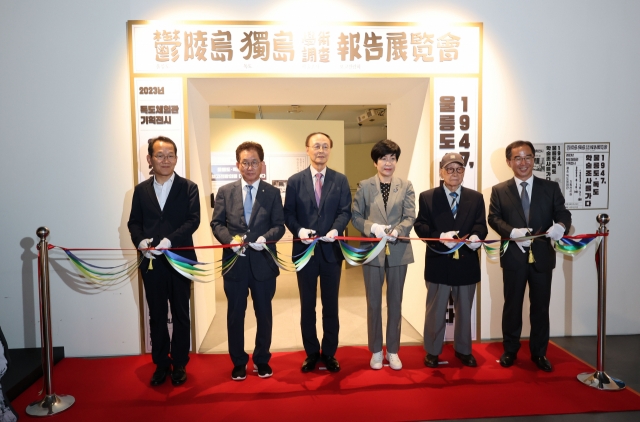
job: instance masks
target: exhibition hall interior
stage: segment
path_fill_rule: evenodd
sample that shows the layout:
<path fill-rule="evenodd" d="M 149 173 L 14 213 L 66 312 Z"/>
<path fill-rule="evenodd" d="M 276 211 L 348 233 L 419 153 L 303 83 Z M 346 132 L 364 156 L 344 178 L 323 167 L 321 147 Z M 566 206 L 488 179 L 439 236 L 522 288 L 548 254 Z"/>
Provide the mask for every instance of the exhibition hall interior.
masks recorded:
<path fill-rule="evenodd" d="M 640 417 L 640 287 L 634 247 L 639 204 L 633 139 L 640 126 L 640 57 L 637 53 L 639 3 L 624 0 L 452 1 L 275 0 L 235 2 L 191 0 L 118 0 L 53 4 L 0 1 L 0 33 L 9 41 L 0 46 L 0 137 L 7 158 L 1 167 L 3 231 L 0 252 L 0 422 L 54 417 L 58 421 L 157 420 L 305 420 L 637 421 Z"/>

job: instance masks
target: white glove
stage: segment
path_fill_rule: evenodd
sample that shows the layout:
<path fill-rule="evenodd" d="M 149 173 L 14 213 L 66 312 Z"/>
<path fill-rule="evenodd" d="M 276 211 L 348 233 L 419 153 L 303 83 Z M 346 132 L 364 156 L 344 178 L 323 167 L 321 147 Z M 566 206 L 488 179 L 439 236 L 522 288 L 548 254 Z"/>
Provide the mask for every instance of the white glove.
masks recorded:
<path fill-rule="evenodd" d="M 509 238 L 518 238 L 528 236 L 531 230 L 530 228 L 513 228 Z M 529 247 L 531 244 L 531 240 L 526 240 L 522 241 L 516 241 L 516 243 L 520 250 L 524 253 L 525 253 L 523 247 Z"/>
<path fill-rule="evenodd" d="M 250 247 L 257 251 L 261 251 L 263 250 L 265 246 L 266 240 L 263 236 L 261 236 L 255 241 L 257 242 L 249 243 L 249 245 Z"/>
<path fill-rule="evenodd" d="M 321 240 L 325 242 L 333 242 L 335 241 L 335 237 L 338 235 L 338 231 L 335 229 L 333 229 L 329 231 L 325 236 L 321 237 Z"/>
<path fill-rule="evenodd" d="M 242 247 L 240 246 L 234 246 L 231 248 L 237 255 L 241 256 L 245 256 L 242 252 Z M 241 245 L 242 243 L 241 241 L 235 238 L 229 243 L 232 245 Z"/>
<path fill-rule="evenodd" d="M 477 249 L 482 245 L 478 236 L 476 235 L 471 235 L 468 240 L 472 243 L 468 243 L 467 245 L 470 249 L 475 251 Z"/>
<path fill-rule="evenodd" d="M 554 223 L 547 231 L 546 236 L 554 241 L 558 241 L 559 240 L 564 236 L 565 228 L 565 227 L 558 223 Z"/>
<path fill-rule="evenodd" d="M 440 236 L 440 239 L 452 239 L 456 236 L 458 232 L 456 231 L 451 231 L 447 232 L 442 232 Z M 450 249 L 451 249 L 456 246 L 458 242 L 451 242 L 440 240 L 441 244 L 442 243 Z"/>
<path fill-rule="evenodd" d="M 305 228 L 302 228 L 299 230 L 298 237 L 301 239 L 302 243 L 307 244 L 307 245 L 312 243 L 314 241 L 310 239 L 309 238 L 309 232 L 313 231 Z"/>
<path fill-rule="evenodd" d="M 168 238 L 163 238 L 155 248 L 155 249 L 151 250 L 150 252 L 155 255 L 159 255 L 163 254 L 162 250 L 171 248 L 171 242 Z"/>
<path fill-rule="evenodd" d="M 138 246 L 138 248 L 146 258 L 151 259 L 155 259 L 148 248 L 150 248 L 151 243 L 153 240 L 153 238 L 149 238 L 151 239 L 146 239 L 142 240 Z"/>
<path fill-rule="evenodd" d="M 394 242 L 397 240 L 398 234 L 398 232 L 395 228 L 391 233 L 387 235 L 390 242 Z"/>
<path fill-rule="evenodd" d="M 385 230 L 390 228 L 390 226 L 386 226 L 375 223 L 371 226 L 370 232 L 377 238 L 383 239 L 382 238 L 387 235 L 386 234 Z"/>

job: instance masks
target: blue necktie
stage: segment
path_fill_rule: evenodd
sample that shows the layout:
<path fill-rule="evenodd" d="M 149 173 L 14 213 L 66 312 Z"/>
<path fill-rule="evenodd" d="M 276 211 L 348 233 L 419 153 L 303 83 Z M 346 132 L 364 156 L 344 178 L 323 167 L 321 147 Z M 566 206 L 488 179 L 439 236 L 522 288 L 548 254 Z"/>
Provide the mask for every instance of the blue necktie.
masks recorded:
<path fill-rule="evenodd" d="M 453 199 L 452 201 L 451 208 L 454 219 L 456 218 L 458 207 L 457 200 L 458 194 L 455 192 L 451 192 L 450 195 Z"/>
<path fill-rule="evenodd" d="M 247 192 L 244 203 L 244 210 L 245 220 L 248 227 L 249 223 L 251 215 L 253 202 L 252 197 L 252 188 L 251 184 L 246 186 Z"/>

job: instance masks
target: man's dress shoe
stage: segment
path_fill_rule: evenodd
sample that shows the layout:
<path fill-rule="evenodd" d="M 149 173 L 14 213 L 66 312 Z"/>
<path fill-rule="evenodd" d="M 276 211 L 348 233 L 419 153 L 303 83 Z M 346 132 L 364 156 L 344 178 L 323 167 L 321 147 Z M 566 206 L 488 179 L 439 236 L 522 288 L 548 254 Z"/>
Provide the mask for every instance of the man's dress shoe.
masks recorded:
<path fill-rule="evenodd" d="M 333 356 L 329 356 L 322 354 L 321 358 L 324 363 L 325 363 L 326 369 L 330 372 L 334 373 L 340 371 L 340 367 L 339 363 L 335 357 Z"/>
<path fill-rule="evenodd" d="M 424 362 L 425 366 L 432 368 L 437 368 L 438 366 L 438 355 L 435 355 L 427 354 L 424 359 Z"/>
<path fill-rule="evenodd" d="M 182 366 L 175 367 L 175 365 L 171 374 L 171 381 L 174 386 L 179 386 L 185 383 L 187 379 L 186 368 Z"/>
<path fill-rule="evenodd" d="M 500 365 L 506 368 L 512 366 L 517 357 L 516 353 L 510 352 L 504 352 L 500 358 Z"/>
<path fill-rule="evenodd" d="M 303 373 L 307 373 L 313 371 L 320 357 L 320 353 L 313 353 L 315 354 L 308 355 L 306 359 L 304 361 L 302 365 L 301 369 Z"/>
<path fill-rule="evenodd" d="M 476 360 L 472 354 L 465 355 L 456 351 L 455 354 L 456 357 L 461 360 L 461 361 L 464 366 L 473 367 L 477 367 L 477 363 Z"/>
<path fill-rule="evenodd" d="M 170 367 L 163 367 L 157 366 L 155 371 L 150 381 L 150 385 L 152 386 L 156 386 L 160 385 L 165 382 L 167 376 L 171 374 L 171 370 Z"/>
<path fill-rule="evenodd" d="M 536 365 L 540 370 L 547 372 L 552 372 L 553 369 L 551 364 L 549 360 L 544 356 L 532 356 L 531 359 Z"/>

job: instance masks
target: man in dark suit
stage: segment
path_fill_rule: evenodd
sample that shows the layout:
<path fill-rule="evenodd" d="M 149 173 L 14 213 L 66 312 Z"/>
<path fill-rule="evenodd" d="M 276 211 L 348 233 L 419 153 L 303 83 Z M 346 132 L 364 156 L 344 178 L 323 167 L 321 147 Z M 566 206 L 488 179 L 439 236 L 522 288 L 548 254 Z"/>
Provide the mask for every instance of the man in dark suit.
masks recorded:
<path fill-rule="evenodd" d="M 544 238 L 529 240 L 510 242 L 500 260 L 503 271 L 504 294 L 505 300 L 502 318 L 503 341 L 504 351 L 499 363 L 504 367 L 510 367 L 516 359 L 519 348 L 522 328 L 522 311 L 525 288 L 529 283 L 530 313 L 531 330 L 530 335 L 530 345 L 531 358 L 541 370 L 548 372 L 552 371 L 552 365 L 546 357 L 546 353 L 549 339 L 549 308 L 551 289 L 552 272 L 556 264 L 556 255 L 551 242 Z M 533 176 L 534 148 L 530 141 L 515 141 L 506 147 L 506 162 L 514 174 L 514 178 L 496 185 L 492 189 L 488 221 L 490 226 L 503 238 L 520 238 L 531 234 L 546 233 L 546 238 L 556 241 L 569 231 L 571 223 L 571 214 L 565 207 L 565 201 L 559 186 L 556 182 L 546 180 Z"/>
<path fill-rule="evenodd" d="M 267 250 L 263 250 L 268 247 L 275 253 L 276 249 L 275 243 L 268 245 L 281 239 L 285 231 L 282 201 L 279 189 L 259 179 L 263 170 L 264 153 L 261 145 L 254 142 L 244 142 L 237 147 L 236 152 L 237 167 L 242 178 L 219 189 L 215 202 L 213 218 L 211 224 L 214 236 L 223 244 L 248 244 L 249 248 L 238 246 L 223 251 L 223 261 L 227 261 L 235 253 L 240 255 L 232 268 L 223 276 L 225 293 L 228 301 L 227 322 L 229 353 L 234 366 L 232 373 L 232 380 L 241 381 L 246 378 L 246 366 L 250 357 L 244 350 L 244 323 L 248 294 L 250 289 L 257 322 L 257 330 L 253 355 L 254 368 L 258 370 L 259 377 L 264 378 L 272 376 L 273 372 L 269 364 L 272 335 L 272 302 L 276 288 L 276 279 L 280 270 Z"/>
<path fill-rule="evenodd" d="M 196 184 L 177 175 L 174 171 L 177 160 L 177 149 L 175 143 L 167 137 L 160 136 L 149 141 L 147 160 L 153 171 L 153 176 L 136 186 L 133 196 L 132 205 L 128 226 L 133 243 L 142 251 L 145 257 L 140 266 L 150 318 L 150 329 L 153 361 L 157 366 L 150 382 L 151 386 L 161 385 L 170 374 L 173 385 L 181 385 L 187 380 L 186 367 L 189 360 L 190 338 L 191 331 L 189 312 L 191 281 L 175 271 L 165 259 L 154 259 L 154 256 L 162 254 L 161 250 L 173 247 L 193 247 L 192 235 L 200 225 L 200 206 L 198 188 Z M 179 255 L 192 260 L 197 260 L 195 251 L 191 249 L 175 251 Z M 170 339 L 167 325 L 168 301 L 170 305 L 173 324 L 173 332 Z M 149 262 L 153 259 L 153 270 Z"/>
<path fill-rule="evenodd" d="M 454 345 L 455 355 L 465 366 L 476 367 L 477 363 L 472 353 L 471 313 L 476 287 L 481 278 L 479 257 L 477 251 L 488 232 L 485 216 L 485 204 L 482 194 L 462 186 L 465 169 L 464 157 L 457 153 L 446 153 L 440 163 L 440 174 L 442 181 L 441 186 L 421 193 L 419 199 L 419 212 L 414 227 L 418 236 L 425 238 L 440 238 L 442 244 L 431 245 L 435 250 L 445 252 L 459 244 L 451 239 L 467 236 L 470 242 L 459 248 L 456 252 L 448 254 L 438 253 L 429 248 L 426 250 L 424 275 L 428 291 L 427 295 L 424 334 L 424 347 L 427 354 L 424 360 L 425 366 L 433 368 L 438 368 L 438 356 L 442 351 L 446 325 L 446 312 L 449 296 L 453 298 L 455 314 L 454 331 Z"/>
<path fill-rule="evenodd" d="M 351 194 L 347 179 L 344 175 L 328 168 L 327 164 L 333 143 L 328 135 L 317 132 L 309 135 L 306 140 L 306 150 L 311 162 L 310 167 L 290 177 L 287 183 L 284 211 L 286 225 L 298 241 L 293 242 L 293 256 L 300 256 L 311 242 L 314 236 L 322 236 L 321 241 L 316 244 L 314 255 L 306 266 L 297 273 L 297 277 L 301 304 L 301 324 L 303 343 L 307 356 L 302 366 L 302 372 L 308 372 L 314 369 L 318 360 L 322 359 L 330 372 L 338 372 L 340 367 L 335 355 L 338 344 L 339 325 L 338 312 L 338 297 L 342 263 L 343 257 L 339 245 L 334 242 L 336 236 L 342 235 L 351 217 Z M 316 303 L 318 276 L 320 280 L 322 308 L 323 334 L 322 343 L 317 339 L 316 324 Z"/>

